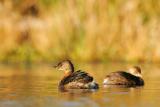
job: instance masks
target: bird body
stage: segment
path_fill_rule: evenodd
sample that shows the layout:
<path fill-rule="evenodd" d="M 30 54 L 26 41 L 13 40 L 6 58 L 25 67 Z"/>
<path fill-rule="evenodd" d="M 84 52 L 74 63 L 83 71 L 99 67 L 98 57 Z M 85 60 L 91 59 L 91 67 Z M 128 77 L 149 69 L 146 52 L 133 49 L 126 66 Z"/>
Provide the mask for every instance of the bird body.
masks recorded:
<path fill-rule="evenodd" d="M 125 71 L 119 71 L 113 72 L 107 75 L 106 76 L 103 82 L 104 85 L 119 85 L 134 86 L 143 86 L 144 84 L 144 79 L 143 81 L 142 77 L 140 73 L 142 72 L 135 71 L 140 69 L 138 67 L 138 69 L 134 67 L 135 68 L 130 69 L 129 72 Z"/>
<path fill-rule="evenodd" d="M 59 84 L 59 88 L 62 89 L 97 89 L 99 88 L 97 83 L 94 82 L 93 80 L 94 80 L 92 76 L 91 76 L 87 73 L 85 71 L 79 70 L 75 72 L 74 71 L 74 67 L 72 63 L 70 62 L 72 61 L 66 60 L 61 62 L 55 67 L 58 68 L 60 70 L 64 71 L 64 76 L 60 82 Z"/>

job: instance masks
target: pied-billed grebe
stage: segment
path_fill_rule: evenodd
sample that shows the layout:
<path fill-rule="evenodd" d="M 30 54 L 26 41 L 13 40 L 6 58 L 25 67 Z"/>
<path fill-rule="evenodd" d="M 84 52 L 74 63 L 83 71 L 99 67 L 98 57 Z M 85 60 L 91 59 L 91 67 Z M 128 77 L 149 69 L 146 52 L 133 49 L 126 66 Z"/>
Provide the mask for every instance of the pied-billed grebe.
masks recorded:
<path fill-rule="evenodd" d="M 122 71 L 113 72 L 106 76 L 103 82 L 104 85 L 119 85 L 134 86 L 143 86 L 144 84 L 144 82 L 142 78 L 141 71 L 140 67 L 136 66 L 133 67 L 128 70 L 128 72 Z"/>
<path fill-rule="evenodd" d="M 98 84 L 93 81 L 93 77 L 92 77 L 87 73 L 83 71 L 79 70 L 75 72 L 74 71 L 74 67 L 71 61 L 69 60 L 65 60 L 61 62 L 56 65 L 55 68 L 57 68 L 59 70 L 64 71 L 64 76 L 62 80 L 60 81 L 59 86 L 60 89 L 97 89 L 99 88 Z"/>

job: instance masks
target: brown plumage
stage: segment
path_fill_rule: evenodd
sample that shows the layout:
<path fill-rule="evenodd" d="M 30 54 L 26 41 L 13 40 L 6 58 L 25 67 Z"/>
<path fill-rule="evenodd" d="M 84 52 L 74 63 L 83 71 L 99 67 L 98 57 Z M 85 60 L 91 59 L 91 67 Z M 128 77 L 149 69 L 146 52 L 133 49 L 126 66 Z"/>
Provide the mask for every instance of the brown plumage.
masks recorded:
<path fill-rule="evenodd" d="M 60 89 L 69 89 L 67 88 L 74 89 L 96 89 L 98 88 L 98 84 L 93 81 L 93 77 L 92 77 L 87 73 L 83 71 L 79 70 L 75 72 L 74 71 L 74 67 L 71 61 L 70 60 L 67 60 L 63 61 L 59 63 L 58 64 L 56 67 L 59 71 L 60 70 L 64 71 L 64 76 L 62 80 L 60 81 L 59 86 Z"/>
<path fill-rule="evenodd" d="M 129 68 L 129 72 L 121 71 L 113 72 L 107 75 L 105 78 L 103 83 L 105 84 L 103 85 L 119 85 L 134 86 L 143 86 L 144 84 L 144 80 L 142 78 L 141 73 L 141 69 L 138 67 L 136 66 L 134 67 L 130 69 Z"/>

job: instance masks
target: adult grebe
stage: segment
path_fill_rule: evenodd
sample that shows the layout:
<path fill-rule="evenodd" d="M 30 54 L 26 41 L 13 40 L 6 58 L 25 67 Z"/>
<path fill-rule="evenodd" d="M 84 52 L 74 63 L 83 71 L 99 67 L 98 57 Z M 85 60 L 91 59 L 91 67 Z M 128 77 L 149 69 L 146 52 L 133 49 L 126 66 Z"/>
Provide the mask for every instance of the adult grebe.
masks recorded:
<path fill-rule="evenodd" d="M 75 72 L 74 71 L 74 66 L 70 60 L 65 60 L 61 62 L 56 65 L 55 68 L 57 68 L 59 70 L 64 71 L 64 76 L 60 82 L 59 84 L 59 88 L 62 89 L 69 89 L 67 88 L 72 89 L 97 89 L 99 88 L 98 84 L 93 81 L 93 77 L 89 75 L 86 72 L 79 70 Z"/>
<path fill-rule="evenodd" d="M 106 76 L 103 82 L 104 85 L 119 85 L 134 86 L 143 86 L 144 84 L 144 80 L 142 78 L 141 71 L 140 67 L 136 66 L 133 67 L 128 70 L 128 72 L 124 71 L 121 71 L 113 72 Z"/>

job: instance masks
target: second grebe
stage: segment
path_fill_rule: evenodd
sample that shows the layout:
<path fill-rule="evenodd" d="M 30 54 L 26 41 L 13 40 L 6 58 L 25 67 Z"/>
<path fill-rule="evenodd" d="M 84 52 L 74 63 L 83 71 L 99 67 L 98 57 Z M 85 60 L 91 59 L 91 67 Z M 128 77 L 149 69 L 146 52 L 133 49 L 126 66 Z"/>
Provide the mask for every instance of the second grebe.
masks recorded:
<path fill-rule="evenodd" d="M 128 72 L 124 71 L 120 71 L 114 72 L 111 73 L 106 76 L 103 82 L 104 85 L 119 85 L 134 86 L 143 86 L 144 84 L 144 80 L 142 78 L 141 71 L 140 67 L 136 66 L 133 67 L 128 70 Z"/>

